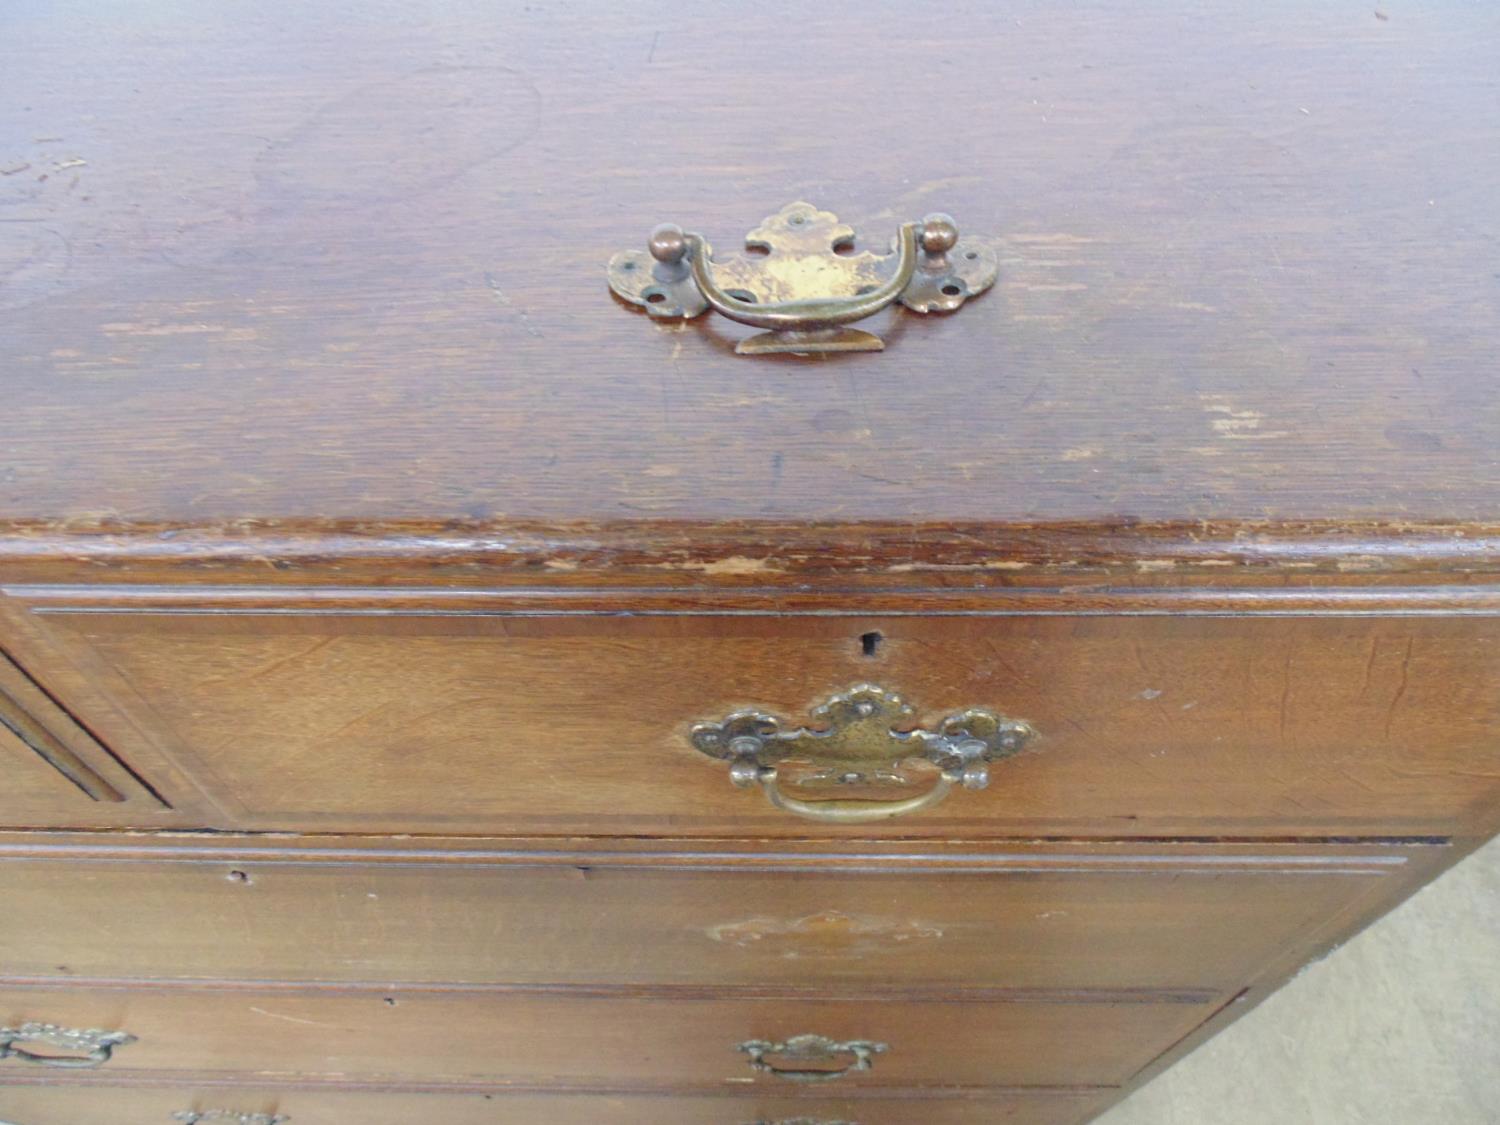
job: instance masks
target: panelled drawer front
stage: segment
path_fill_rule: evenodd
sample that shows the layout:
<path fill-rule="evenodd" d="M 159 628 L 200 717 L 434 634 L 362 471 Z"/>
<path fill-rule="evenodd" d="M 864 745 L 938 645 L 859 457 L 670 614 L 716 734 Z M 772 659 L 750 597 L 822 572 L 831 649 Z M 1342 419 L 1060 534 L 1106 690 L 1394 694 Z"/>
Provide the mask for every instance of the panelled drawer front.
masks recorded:
<path fill-rule="evenodd" d="M 9 978 L 149 978 L 729 987 L 1233 990 L 1276 952 L 1389 887 L 1422 848 L 1358 850 L 1340 856 L 1287 848 L 1249 855 L 1230 849 L 1171 849 L 1097 854 L 1063 849 L 907 861 L 879 853 L 812 860 L 800 855 L 699 854 L 695 857 L 605 854 L 522 855 L 465 850 L 344 852 L 310 847 L 280 849 L 276 861 L 252 851 L 139 848 L 129 860 L 107 847 L 73 848 L 64 859 L 0 858 L 0 942 Z"/>
<path fill-rule="evenodd" d="M 1108 1086 L 1122 1083 L 1208 1018 L 1217 1005 L 1131 1002 L 981 1002 L 595 998 L 528 994 L 424 993 L 405 991 L 320 992 L 175 989 L 139 990 L 92 988 L 85 991 L 0 990 L 0 1015 L 11 1028 L 28 1021 L 126 1032 L 136 1037 L 105 1064 L 110 1076 L 148 1072 L 273 1073 L 342 1081 L 511 1082 L 626 1087 L 754 1085 L 801 1088 L 805 1081 L 784 1075 L 819 1075 L 818 1084 L 861 1086 Z M 828 1041 L 809 1056 L 792 1049 L 801 1035 Z M 765 1070 L 752 1066 L 750 1043 L 760 1043 Z M 36 1068 L 40 1064 L 6 1060 L 8 1070 Z"/>
<path fill-rule="evenodd" d="M 908 835 L 1446 835 L 1472 826 L 1500 785 L 1493 732 L 1500 719 L 1500 623 L 1490 618 L 1350 617 L 951 616 L 535 615 L 409 598 L 386 608 L 335 593 L 283 606 L 271 592 L 241 592 L 200 607 L 98 590 L 17 600 L 72 706 L 214 824 L 305 830 L 804 835 L 831 829 L 771 807 L 760 793 L 732 788 L 727 765 L 691 748 L 690 727 L 750 707 L 796 726 L 833 694 L 866 682 L 900 694 L 929 729 L 968 708 L 988 708 L 1031 724 L 1038 736 L 1025 753 L 993 764 L 987 791 L 956 791 L 939 805 L 862 831 Z"/>
<path fill-rule="evenodd" d="M 258 1115 L 242 1125 L 266 1125 L 264 1118 L 283 1119 L 275 1125 L 793 1125 L 1001 1125 L 1076 1125 L 1097 1101 L 1097 1096 L 1059 1091 L 959 1097 L 928 1093 L 883 1091 L 862 1095 L 781 1096 L 769 1091 L 722 1095 L 662 1095 L 493 1093 L 377 1093 L 188 1085 L 169 1088 L 0 1086 L 0 1117 L 13 1125 L 173 1125 L 175 1114 L 204 1114 L 200 1125 L 241 1125 L 237 1114 Z"/>

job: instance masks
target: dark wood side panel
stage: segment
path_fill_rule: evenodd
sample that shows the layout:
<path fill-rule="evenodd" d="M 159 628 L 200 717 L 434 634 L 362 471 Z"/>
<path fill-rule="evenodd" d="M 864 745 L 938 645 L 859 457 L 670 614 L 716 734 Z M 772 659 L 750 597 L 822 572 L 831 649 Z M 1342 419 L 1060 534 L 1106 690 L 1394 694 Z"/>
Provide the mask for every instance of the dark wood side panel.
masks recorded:
<path fill-rule="evenodd" d="M 832 693 L 866 681 L 901 692 L 929 724 L 968 707 L 987 706 L 1030 722 L 1040 734 L 1033 751 L 996 766 L 988 791 L 956 794 L 934 810 L 863 831 L 896 835 L 1448 836 L 1481 830 L 1500 800 L 1500 619 L 1486 615 L 1138 616 L 1124 614 L 913 616 L 812 609 L 779 618 L 756 613 L 577 615 L 558 602 L 514 610 L 466 607 L 460 597 L 409 598 L 395 606 L 348 591 L 281 606 L 268 590 L 214 595 L 201 608 L 180 597 L 126 601 L 108 588 L 17 599 L 33 657 L 80 713 L 170 786 L 174 804 L 197 807 L 203 825 L 308 830 L 805 835 L 826 829 L 772 809 L 759 794 L 731 788 L 725 766 L 693 751 L 685 737 L 691 724 L 749 706 L 798 721 Z"/>
<path fill-rule="evenodd" d="M 23 845 L 0 860 L 0 940 L 9 980 L 157 979 L 352 983 L 394 981 L 461 986 L 545 986 L 565 989 L 658 989 L 676 995 L 709 989 L 847 994 L 977 991 L 1001 997 L 1022 993 L 1097 990 L 1223 994 L 1374 900 L 1394 895 L 1443 848 L 1357 849 L 1339 855 L 1292 848 L 1257 851 L 1169 847 L 1139 852 L 1059 848 L 917 858 L 878 851 L 804 856 L 796 852 L 593 853 L 505 852 L 459 844 L 431 849 L 268 848 L 251 843 L 212 848 L 96 844 L 39 854 Z"/>
<path fill-rule="evenodd" d="M 805 1119 L 819 1122 L 856 1121 L 865 1125 L 1025 1125 L 1076 1125 L 1100 1095 L 1065 1091 L 1032 1091 L 977 1096 L 928 1091 L 821 1091 L 813 1095 L 765 1090 L 670 1095 L 606 1093 L 579 1095 L 505 1091 L 424 1094 L 297 1088 L 297 1083 L 222 1085 L 186 1080 L 168 1085 L 103 1085 L 71 1079 L 72 1085 L 0 1085 L 0 1116 L 17 1125 L 165 1125 L 174 1113 L 215 1110 L 285 1115 L 291 1125 L 568 1125 L 748 1125 Z"/>

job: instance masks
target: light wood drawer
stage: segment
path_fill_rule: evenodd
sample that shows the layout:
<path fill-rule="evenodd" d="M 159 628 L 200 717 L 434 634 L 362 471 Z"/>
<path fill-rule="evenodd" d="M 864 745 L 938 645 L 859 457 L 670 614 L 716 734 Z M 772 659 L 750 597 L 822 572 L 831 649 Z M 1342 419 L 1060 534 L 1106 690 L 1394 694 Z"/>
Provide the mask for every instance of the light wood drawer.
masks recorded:
<path fill-rule="evenodd" d="M 839 830 L 773 808 L 760 792 L 732 787 L 727 765 L 692 748 L 691 726 L 748 707 L 799 725 L 829 696 L 866 681 L 902 695 L 927 727 L 976 706 L 1029 722 L 1038 736 L 1026 753 L 993 763 L 987 791 L 955 791 L 934 808 L 859 829 L 862 834 L 1108 836 L 1448 835 L 1473 826 L 1500 783 L 1493 733 L 1500 722 L 1500 621 L 1478 617 L 944 616 L 681 614 L 634 607 L 632 616 L 579 615 L 554 601 L 517 608 L 498 596 L 450 594 L 119 591 L 18 591 L 40 675 L 119 752 L 146 768 L 190 820 L 261 828 L 533 834 L 809 835 Z"/>
<path fill-rule="evenodd" d="M 1099 1095 L 1056 1091 L 960 1096 L 929 1091 L 868 1090 L 852 1093 L 786 1096 L 767 1090 L 736 1093 L 664 1095 L 603 1093 L 589 1095 L 516 1092 L 454 1093 L 389 1093 L 179 1084 L 170 1087 L 0 1086 L 0 1116 L 13 1125 L 173 1125 L 175 1114 L 204 1113 L 201 1125 L 271 1125 L 263 1119 L 239 1122 L 233 1114 L 260 1114 L 293 1125 L 790 1125 L 794 1121 L 804 1125 L 911 1125 L 916 1121 L 937 1125 L 1075 1125 L 1099 1099 Z"/>
<path fill-rule="evenodd" d="M 0 1022 L 12 1028 L 35 1023 L 130 1033 L 136 1040 L 117 1048 L 102 1068 L 111 1075 L 184 1072 L 293 1075 L 337 1082 L 524 1083 L 643 1089 L 672 1086 L 802 1088 L 814 1074 L 819 1085 L 1004 1087 L 1120 1085 L 1212 1015 L 1218 1004 L 1099 1001 L 974 1002 L 897 1000 L 679 999 L 396 990 L 135 989 L 123 987 L 82 991 L 0 990 Z M 9 1059 L 5 1069 L 44 1068 L 40 1063 Z M 816 1038 L 806 1053 L 796 1049 L 800 1037 Z"/>
<path fill-rule="evenodd" d="M 1268 959 L 1400 885 L 1439 848 L 1311 848 L 1061 847 L 908 855 L 893 848 L 826 853 L 729 850 L 674 854 L 624 848 L 578 852 L 489 850 L 464 840 L 361 849 L 306 841 L 278 848 L 183 840 L 174 846 L 105 844 L 37 845 L 25 840 L 0 849 L 0 943 L 9 979 L 143 978 L 775 988 L 1231 989 L 1259 970 Z"/>

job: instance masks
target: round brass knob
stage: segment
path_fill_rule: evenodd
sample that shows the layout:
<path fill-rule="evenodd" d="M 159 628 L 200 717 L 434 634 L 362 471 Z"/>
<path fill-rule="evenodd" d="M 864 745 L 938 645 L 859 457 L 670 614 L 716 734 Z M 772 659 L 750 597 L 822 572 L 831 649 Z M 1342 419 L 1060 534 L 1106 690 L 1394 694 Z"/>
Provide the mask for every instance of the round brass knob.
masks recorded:
<path fill-rule="evenodd" d="M 923 250 L 930 255 L 941 255 L 946 253 L 956 245 L 959 235 L 955 220 L 947 213 L 930 213 L 923 218 L 919 237 Z"/>
<path fill-rule="evenodd" d="M 664 223 L 657 226 L 652 230 L 648 240 L 648 249 L 653 258 L 667 265 L 671 265 L 681 262 L 687 252 L 688 242 L 684 231 L 680 226 L 670 223 Z"/>

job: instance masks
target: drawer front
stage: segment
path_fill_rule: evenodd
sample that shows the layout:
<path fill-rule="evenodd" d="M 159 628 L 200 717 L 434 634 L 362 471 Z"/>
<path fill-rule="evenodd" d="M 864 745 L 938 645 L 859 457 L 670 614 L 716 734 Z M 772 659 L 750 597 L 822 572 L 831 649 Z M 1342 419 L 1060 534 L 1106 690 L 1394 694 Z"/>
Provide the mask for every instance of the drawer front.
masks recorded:
<path fill-rule="evenodd" d="M 860 830 L 905 835 L 1447 835 L 1475 825 L 1500 788 L 1494 731 L 1500 722 L 1500 622 L 1489 618 L 1025 616 L 961 617 L 766 616 L 715 614 L 616 617 L 473 608 L 463 597 L 410 599 L 374 609 L 338 593 L 285 605 L 286 594 L 224 594 L 213 604 L 165 604 L 165 595 L 60 592 L 32 595 L 28 622 L 49 640 L 60 693 L 119 750 L 150 767 L 178 802 L 217 826 L 368 831 L 443 830 L 500 834 L 804 835 L 839 829 L 772 807 L 762 786 L 733 787 L 728 763 L 694 749 L 691 728 L 746 708 L 779 718 L 784 731 L 832 722 L 812 711 L 837 693 L 866 682 L 900 695 L 914 710 L 892 722 L 939 732 L 944 719 L 980 707 L 1030 724 L 1036 735 L 1022 753 L 991 762 L 987 790 L 954 789 L 941 803 Z M 897 798 L 935 785 L 931 769 L 906 787 L 881 781 L 855 793 L 870 803 L 884 786 Z"/>
<path fill-rule="evenodd" d="M 193 1084 L 165 1087 L 0 1086 L 0 1116 L 11 1125 L 169 1125 L 186 1120 L 194 1125 L 534 1125 L 913 1125 L 1077 1125 L 1099 1101 L 1098 1095 L 1054 1091 L 966 1097 L 917 1092 L 880 1091 L 870 1094 L 781 1095 L 768 1090 L 712 1095 L 477 1093 L 373 1093 Z"/>
<path fill-rule="evenodd" d="M 134 1035 L 99 1068 L 110 1075 L 177 1072 L 271 1073 L 350 1082 L 527 1083 L 642 1088 L 668 1086 L 801 1088 L 806 1085 L 1007 1087 L 1012 1086 L 1110 1086 L 1122 1083 L 1214 1014 L 1214 1004 L 1126 1002 L 984 1002 L 683 999 L 402 991 L 291 991 L 95 988 L 84 991 L 0 990 L 0 1016 L 9 1028 L 38 1023 Z M 17 1057 L 0 1062 L 7 1070 L 41 1068 L 46 1065 Z M 33 1053 L 66 1054 L 41 1043 Z"/>
<path fill-rule="evenodd" d="M 124 860 L 117 849 L 80 847 L 57 859 L 0 858 L 0 940 L 8 979 L 116 979 L 145 978 L 481 984 L 640 985 L 753 988 L 1182 989 L 1218 993 L 1238 987 L 1277 954 L 1401 885 L 1410 862 L 1399 848 L 1335 856 L 1288 849 L 1249 855 L 1227 849 L 1158 848 L 1154 853 L 1091 854 L 1067 849 L 948 858 L 848 854 L 823 860 L 794 855 L 490 854 L 456 845 L 451 850 L 346 852 L 312 847 L 274 852 L 141 848 Z"/>

